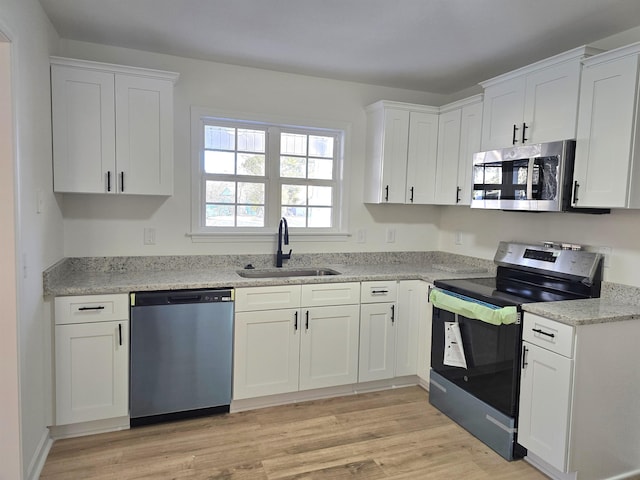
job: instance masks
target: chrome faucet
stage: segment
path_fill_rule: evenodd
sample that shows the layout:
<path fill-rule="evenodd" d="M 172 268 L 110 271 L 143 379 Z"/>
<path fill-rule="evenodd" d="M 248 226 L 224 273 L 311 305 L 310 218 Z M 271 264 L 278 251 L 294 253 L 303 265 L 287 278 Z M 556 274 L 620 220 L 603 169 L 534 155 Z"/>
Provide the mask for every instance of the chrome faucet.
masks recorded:
<path fill-rule="evenodd" d="M 287 260 L 291 258 L 292 251 L 291 248 L 288 254 L 282 253 L 282 245 L 289 245 L 289 239 L 288 226 L 286 218 L 282 217 L 279 224 L 278 233 L 278 247 L 276 257 L 276 267 L 282 267 L 282 261 Z"/>

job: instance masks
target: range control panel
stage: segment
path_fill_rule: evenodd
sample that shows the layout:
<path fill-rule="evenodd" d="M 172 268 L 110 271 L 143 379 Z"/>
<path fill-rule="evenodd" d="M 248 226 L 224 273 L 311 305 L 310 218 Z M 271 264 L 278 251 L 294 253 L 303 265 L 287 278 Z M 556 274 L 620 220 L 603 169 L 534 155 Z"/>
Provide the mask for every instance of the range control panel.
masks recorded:
<path fill-rule="evenodd" d="M 602 254 L 580 250 L 571 250 L 563 249 L 557 246 L 524 244 L 515 242 L 500 242 L 494 258 L 494 263 L 500 266 L 523 269 L 581 280 L 591 281 L 603 259 Z"/>

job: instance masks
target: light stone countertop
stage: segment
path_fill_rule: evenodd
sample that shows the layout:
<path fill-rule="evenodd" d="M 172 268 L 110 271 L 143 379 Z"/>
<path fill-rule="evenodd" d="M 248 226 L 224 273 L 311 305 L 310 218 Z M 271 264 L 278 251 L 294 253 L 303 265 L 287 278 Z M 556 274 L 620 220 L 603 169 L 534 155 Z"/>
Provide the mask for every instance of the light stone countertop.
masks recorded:
<path fill-rule="evenodd" d="M 281 269 L 274 269 L 272 255 L 231 256 L 103 257 L 76 258 L 64 259 L 43 272 L 43 291 L 45 296 L 86 295 L 161 290 L 265 286 L 277 285 L 421 279 L 428 282 L 445 279 L 495 276 L 495 267 L 491 261 L 440 252 L 375 252 L 370 253 L 316 254 L 299 255 Z M 640 288 L 603 281 L 600 299 L 592 299 L 524 304 L 523 310 L 574 326 L 608 322 L 640 319 Z M 310 268 L 329 268 L 338 271 L 340 275 L 309 277 L 277 277 L 254 279 L 240 277 L 236 271 L 251 262 L 258 269 L 285 271 L 289 269 Z"/>

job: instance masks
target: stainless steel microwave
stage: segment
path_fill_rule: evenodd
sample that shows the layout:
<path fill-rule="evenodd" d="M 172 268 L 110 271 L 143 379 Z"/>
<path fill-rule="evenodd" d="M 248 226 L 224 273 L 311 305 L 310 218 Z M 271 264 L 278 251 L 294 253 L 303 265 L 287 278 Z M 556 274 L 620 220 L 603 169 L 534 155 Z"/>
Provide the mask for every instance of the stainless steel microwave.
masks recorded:
<path fill-rule="evenodd" d="M 575 151 L 575 140 L 560 141 L 512 147 L 473 154 L 473 178 L 471 208 L 476 208 L 526 211 L 580 211 L 586 213 L 609 213 L 606 209 L 578 209 L 572 207 L 573 170 Z"/>

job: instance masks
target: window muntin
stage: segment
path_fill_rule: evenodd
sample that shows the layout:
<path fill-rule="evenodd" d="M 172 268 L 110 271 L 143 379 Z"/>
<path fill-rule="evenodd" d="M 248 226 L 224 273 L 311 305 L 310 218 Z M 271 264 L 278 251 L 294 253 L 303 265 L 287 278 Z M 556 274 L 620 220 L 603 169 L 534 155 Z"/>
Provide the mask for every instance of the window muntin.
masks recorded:
<path fill-rule="evenodd" d="M 275 229 L 280 216 L 286 217 L 290 227 L 308 230 L 334 232 L 340 228 L 341 213 L 338 207 L 341 191 L 340 180 L 343 131 L 327 129 L 292 127 L 200 117 L 202 127 L 201 136 L 200 178 L 203 194 L 199 207 L 201 221 L 198 230 L 204 232 L 231 232 L 239 229 L 257 231 Z"/>

